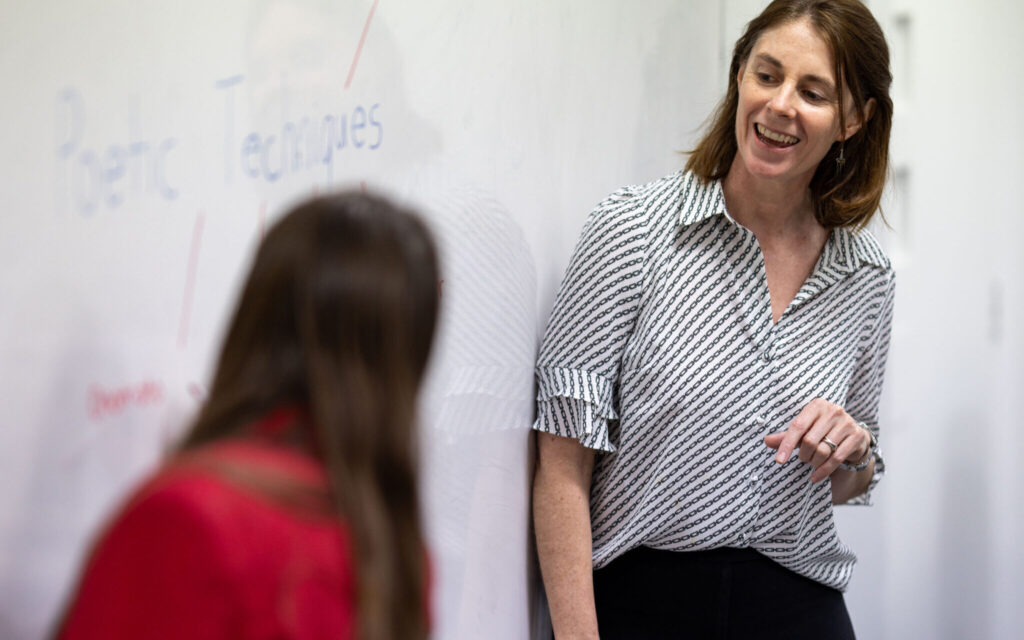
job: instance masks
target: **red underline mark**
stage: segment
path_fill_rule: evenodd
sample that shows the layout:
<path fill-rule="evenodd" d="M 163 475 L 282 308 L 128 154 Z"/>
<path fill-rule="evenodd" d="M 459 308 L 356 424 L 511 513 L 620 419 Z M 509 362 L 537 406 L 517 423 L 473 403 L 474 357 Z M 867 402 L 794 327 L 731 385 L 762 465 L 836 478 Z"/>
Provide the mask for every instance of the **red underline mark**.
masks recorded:
<path fill-rule="evenodd" d="M 201 210 L 197 215 L 188 260 L 181 316 L 179 324 L 178 343 L 179 349 L 183 349 L 187 344 L 190 317 L 195 284 L 199 251 L 204 222 L 204 215 Z"/>
<path fill-rule="evenodd" d="M 353 79 L 356 68 L 363 48 L 370 24 L 376 9 L 379 0 L 374 0 L 372 4 L 358 44 L 345 84 L 343 88 L 348 89 Z"/>

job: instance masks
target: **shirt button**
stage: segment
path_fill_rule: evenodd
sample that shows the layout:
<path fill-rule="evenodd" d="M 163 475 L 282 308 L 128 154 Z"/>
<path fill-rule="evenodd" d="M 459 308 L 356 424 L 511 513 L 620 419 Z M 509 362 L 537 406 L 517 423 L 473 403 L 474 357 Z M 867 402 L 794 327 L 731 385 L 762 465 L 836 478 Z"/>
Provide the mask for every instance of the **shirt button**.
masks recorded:
<path fill-rule="evenodd" d="M 771 354 L 767 351 L 765 351 L 762 357 L 765 362 L 770 362 L 772 358 Z"/>

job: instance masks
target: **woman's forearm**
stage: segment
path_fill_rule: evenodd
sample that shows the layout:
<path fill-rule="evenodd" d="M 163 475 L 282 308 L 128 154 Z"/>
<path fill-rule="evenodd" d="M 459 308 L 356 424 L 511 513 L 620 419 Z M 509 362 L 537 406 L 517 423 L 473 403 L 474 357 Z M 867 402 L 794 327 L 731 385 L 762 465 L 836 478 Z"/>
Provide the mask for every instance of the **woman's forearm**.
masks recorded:
<path fill-rule="evenodd" d="M 575 441 L 538 432 L 538 452 L 533 491 L 533 505 L 534 525 L 539 559 L 556 640 L 598 638 L 592 576 L 592 546 L 589 498 L 593 453 Z"/>

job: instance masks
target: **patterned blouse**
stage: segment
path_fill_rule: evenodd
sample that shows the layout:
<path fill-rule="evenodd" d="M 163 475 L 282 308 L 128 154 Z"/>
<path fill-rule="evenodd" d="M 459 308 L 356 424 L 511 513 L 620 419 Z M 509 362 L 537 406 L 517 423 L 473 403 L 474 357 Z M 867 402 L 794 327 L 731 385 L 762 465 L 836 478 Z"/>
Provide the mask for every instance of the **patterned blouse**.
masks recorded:
<path fill-rule="evenodd" d="M 829 481 L 810 483 L 811 466 L 795 458 L 780 466 L 762 437 L 785 429 L 810 400 L 819 397 L 839 405 L 878 435 L 878 408 L 888 348 L 894 295 L 894 271 L 875 239 L 866 231 L 833 229 L 814 270 L 776 324 L 773 320 L 763 256 L 755 236 L 728 216 L 720 183 L 705 184 L 689 173 L 677 173 L 648 184 L 620 189 L 601 202 L 589 217 L 558 294 L 537 364 L 539 408 L 535 429 L 576 439 L 597 451 L 591 493 L 594 568 L 600 568 L 627 551 L 640 546 L 679 551 L 748 546 L 801 575 L 842 591 L 849 582 L 856 557 L 836 534 Z M 875 473 L 867 493 L 850 502 L 869 504 L 870 493 L 884 471 L 884 462 L 876 449 Z"/>

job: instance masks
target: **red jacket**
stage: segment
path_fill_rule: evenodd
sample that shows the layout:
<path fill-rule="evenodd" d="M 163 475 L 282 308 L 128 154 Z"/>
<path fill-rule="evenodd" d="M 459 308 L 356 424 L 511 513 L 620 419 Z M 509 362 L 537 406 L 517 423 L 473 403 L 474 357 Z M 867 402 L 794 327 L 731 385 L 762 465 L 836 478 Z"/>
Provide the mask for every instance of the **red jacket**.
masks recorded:
<path fill-rule="evenodd" d="M 250 471 L 255 478 L 276 478 L 323 491 L 326 482 L 323 469 L 315 458 L 256 437 L 211 444 L 166 466 L 138 490 L 102 536 L 88 560 L 85 572 L 58 637 L 64 640 L 215 639 L 350 639 L 354 632 L 355 590 L 352 560 L 345 528 L 321 508 L 296 508 L 274 499 L 245 480 Z M 243 471 L 241 475 L 223 472 L 223 468 Z"/>

